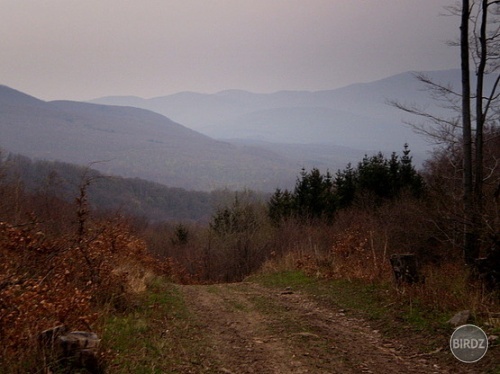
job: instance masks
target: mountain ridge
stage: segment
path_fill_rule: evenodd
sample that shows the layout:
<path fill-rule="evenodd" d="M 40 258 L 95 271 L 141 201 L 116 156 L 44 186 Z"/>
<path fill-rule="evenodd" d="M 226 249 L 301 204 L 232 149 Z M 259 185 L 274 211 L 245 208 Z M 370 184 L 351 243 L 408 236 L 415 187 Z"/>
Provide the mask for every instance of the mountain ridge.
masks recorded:
<path fill-rule="evenodd" d="M 6 104 L 13 104 L 20 105 L 18 104 L 28 105 L 26 104 L 43 105 L 44 101 L 15 89 L 5 85 L 0 84 L 0 101 Z"/>
<path fill-rule="evenodd" d="M 174 187 L 180 187 L 192 190 L 211 190 L 219 188 L 241 189 L 246 188 L 271 190 L 279 186 L 291 183 L 295 165 L 271 150 L 256 149 L 249 146 L 239 146 L 213 139 L 177 123 L 160 114 L 143 109 L 131 107 L 111 106 L 62 100 L 45 102 L 4 86 L 0 91 L 0 147 L 6 151 L 25 155 L 32 158 L 60 161 L 84 165 L 97 161 L 108 160 L 94 166 L 100 171 L 107 174 L 142 178 Z"/>
<path fill-rule="evenodd" d="M 279 143 L 297 143 L 303 138 L 302 129 L 298 129 L 298 124 L 292 125 L 293 130 L 286 126 L 292 122 L 289 113 L 294 110 L 297 119 L 301 118 L 305 127 L 309 128 L 307 139 L 303 143 L 328 143 L 348 146 L 352 148 L 373 149 L 389 152 L 401 148 L 402 144 L 408 142 L 416 152 L 423 156 L 430 148 L 424 139 L 412 131 L 405 123 L 412 120 L 411 116 L 387 104 L 388 100 L 396 99 L 409 103 L 419 103 L 444 115 L 453 115 L 436 106 L 415 76 L 416 72 L 411 71 L 398 74 L 371 82 L 357 83 L 330 90 L 308 91 L 300 90 L 296 91 L 286 90 L 260 94 L 243 90 L 226 90 L 211 94 L 186 92 L 150 98 L 128 103 L 163 114 L 188 127 L 214 138 L 220 139 L 267 140 Z M 445 83 L 459 84 L 460 73 L 457 69 L 421 72 L 438 82 Z M 121 99 L 116 96 L 112 98 L 99 98 L 91 101 L 116 105 L 120 105 Z M 310 108 L 320 108 L 324 115 L 320 118 Z M 360 142 L 359 137 L 368 133 L 369 142 Z M 270 132 L 274 132 L 274 137 L 270 139 L 265 136 Z M 371 131 L 378 131 L 378 136 L 370 136 Z M 326 113 L 325 108 L 331 109 L 331 113 Z M 276 114 L 281 107 L 282 114 Z"/>
<path fill-rule="evenodd" d="M 46 102 L 6 86 L 0 86 L 0 149 L 34 158 L 67 162 L 82 165 L 104 160 L 95 168 L 106 174 L 141 178 L 173 187 L 179 187 L 191 190 L 237 189 L 248 188 L 266 191 L 292 186 L 300 168 L 322 167 L 334 171 L 361 160 L 363 155 L 380 151 L 387 154 L 401 149 L 405 143 L 409 143 L 416 165 L 421 164 L 430 148 L 423 138 L 402 122 L 409 118 L 406 114 L 387 104 L 387 100 L 396 98 L 404 102 L 415 102 L 440 110 L 419 85 L 412 72 L 406 72 L 372 82 L 358 83 L 332 90 L 312 91 L 294 91 L 286 90 L 263 94 L 231 89 L 212 94 L 187 92 L 147 99 L 131 96 L 115 96 L 102 99 L 103 103 L 60 100 Z M 457 76 L 457 69 L 423 73 L 440 82 L 453 79 Z"/>

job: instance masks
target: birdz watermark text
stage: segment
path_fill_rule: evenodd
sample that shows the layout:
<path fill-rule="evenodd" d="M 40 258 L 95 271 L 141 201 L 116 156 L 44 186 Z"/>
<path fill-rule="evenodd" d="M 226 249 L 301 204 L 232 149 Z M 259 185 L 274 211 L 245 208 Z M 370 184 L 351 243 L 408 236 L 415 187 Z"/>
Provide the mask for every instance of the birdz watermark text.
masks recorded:
<path fill-rule="evenodd" d="M 454 356 L 459 360 L 466 363 L 473 363 L 478 361 L 484 357 L 488 349 L 488 340 L 487 336 L 483 330 L 475 325 L 467 324 L 457 328 L 452 335 L 450 341 L 450 349 Z"/>

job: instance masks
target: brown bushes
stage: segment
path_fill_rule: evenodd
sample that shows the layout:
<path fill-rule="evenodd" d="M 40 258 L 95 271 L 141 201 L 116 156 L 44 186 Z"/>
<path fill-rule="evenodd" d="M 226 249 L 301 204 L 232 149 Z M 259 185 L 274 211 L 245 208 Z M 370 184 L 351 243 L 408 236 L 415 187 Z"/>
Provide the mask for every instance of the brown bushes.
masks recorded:
<path fill-rule="evenodd" d="M 170 265 L 169 271 L 174 280 L 184 283 L 200 283 L 231 282 L 240 281 L 258 269 L 267 259 L 272 251 L 272 229 L 263 207 L 257 204 L 249 204 L 236 201 L 230 207 L 220 209 L 209 227 L 184 224 L 180 225 L 164 224 L 153 225 L 144 232 L 149 250 L 158 258 Z"/>
<path fill-rule="evenodd" d="M 129 234 L 126 224 L 118 219 L 89 222 L 83 238 L 71 232 L 58 236 L 48 235 L 44 229 L 44 225 L 32 218 L 31 222 L 17 226 L 4 222 L 0 222 L 0 334 L 1 338 L 0 359 L 0 367 L 9 368 L 13 370 L 29 371 L 41 363 L 42 358 L 37 352 L 37 338 L 39 333 L 46 329 L 62 324 L 73 330 L 94 331 L 100 312 L 106 307 L 123 304 L 123 298 L 137 286 L 134 282 L 145 277 L 144 269 L 153 268 L 154 262 L 148 255 L 144 243 Z"/>
<path fill-rule="evenodd" d="M 300 269 L 313 276 L 321 278 L 359 280 L 387 287 L 391 291 L 385 295 L 401 306 L 418 303 L 423 310 L 450 313 L 465 309 L 470 310 L 475 319 L 486 317 L 492 312 L 498 312 L 500 306 L 498 293 L 490 292 L 481 281 L 471 277 L 470 269 L 464 264 L 460 251 L 450 245 L 436 228 L 425 213 L 426 205 L 402 200 L 373 211 L 351 209 L 338 215 L 333 225 L 323 225 L 319 224 L 307 226 L 289 223 L 281 227 L 277 232 L 278 238 L 289 238 L 281 241 L 282 246 L 278 252 L 283 255 L 274 257 L 262 267 L 262 271 L 278 271 Z M 419 261 L 421 274 L 426 282 L 409 285 L 399 285 L 395 282 L 389 260 L 390 256 L 396 253 L 414 253 Z"/>

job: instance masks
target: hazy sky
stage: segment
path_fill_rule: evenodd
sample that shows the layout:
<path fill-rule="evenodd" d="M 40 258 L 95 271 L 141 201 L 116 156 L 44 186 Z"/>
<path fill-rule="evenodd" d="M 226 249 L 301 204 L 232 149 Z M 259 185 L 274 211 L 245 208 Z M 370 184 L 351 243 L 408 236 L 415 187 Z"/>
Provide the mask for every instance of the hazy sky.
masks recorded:
<path fill-rule="evenodd" d="M 134 95 L 148 98 L 183 91 L 193 91 L 211 93 L 226 89 L 243 89 L 256 92 L 272 92 L 280 90 L 311 90 L 332 89 L 352 83 L 371 81 L 409 70 L 435 70 L 459 67 L 459 50 L 444 44 L 458 36 L 459 18 L 440 16 L 444 6 L 454 4 L 456 0 L 0 0 L 0 83 L 25 92 L 45 100 L 61 99 L 84 100 L 109 95 Z"/>

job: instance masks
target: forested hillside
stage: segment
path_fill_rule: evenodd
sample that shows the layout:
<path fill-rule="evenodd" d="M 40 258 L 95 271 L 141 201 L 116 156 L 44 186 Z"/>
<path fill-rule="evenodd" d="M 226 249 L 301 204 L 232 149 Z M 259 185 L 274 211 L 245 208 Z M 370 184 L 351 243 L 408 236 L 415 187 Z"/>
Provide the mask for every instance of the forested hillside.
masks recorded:
<path fill-rule="evenodd" d="M 55 161 L 34 161 L 24 156 L 18 155 L 7 155 L 1 160 L 0 168 L 3 174 L 4 182 L 23 185 L 27 191 L 37 194 L 42 199 L 53 196 L 57 196 L 71 203 L 78 195 L 79 189 L 84 183 L 89 182 L 88 191 L 88 197 L 91 207 L 98 210 L 118 213 L 145 219 L 152 222 L 157 221 L 178 221 L 207 222 L 217 207 L 230 201 L 234 195 L 234 191 L 224 190 L 216 190 L 211 192 L 193 191 L 168 186 L 138 178 L 127 178 L 106 175 L 94 169 L 95 164 L 87 167 Z M 256 199 L 264 199 L 265 194 L 253 193 Z"/>
<path fill-rule="evenodd" d="M 174 187 L 208 191 L 221 188 L 240 189 L 249 188 L 269 191 L 280 185 L 288 185 L 293 182 L 296 164 L 271 151 L 243 145 L 239 146 L 215 140 L 180 125 L 157 113 L 130 107 L 117 107 L 67 101 L 45 102 L 5 86 L 0 86 L 0 147 L 9 152 L 21 154 L 34 158 L 73 163 L 85 166 L 92 162 L 103 161 L 95 164 L 95 168 L 107 174 L 142 178 Z"/>

